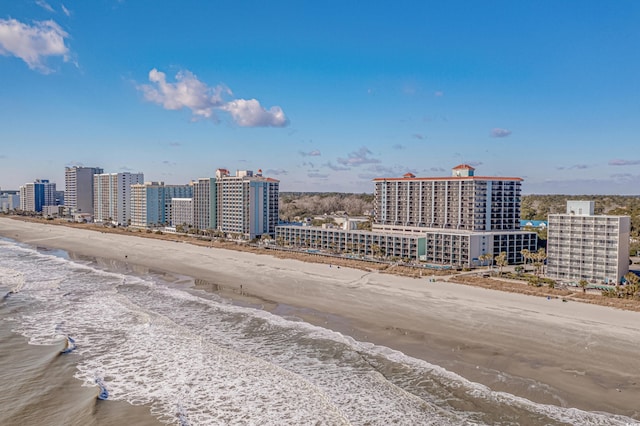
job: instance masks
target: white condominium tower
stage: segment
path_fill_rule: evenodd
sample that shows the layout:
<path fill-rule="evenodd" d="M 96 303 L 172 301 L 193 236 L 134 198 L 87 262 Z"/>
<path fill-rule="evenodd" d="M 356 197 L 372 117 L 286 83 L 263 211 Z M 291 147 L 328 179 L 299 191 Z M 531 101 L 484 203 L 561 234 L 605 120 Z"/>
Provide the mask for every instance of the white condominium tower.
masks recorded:
<path fill-rule="evenodd" d="M 94 196 L 94 182 L 93 175 L 104 173 L 103 169 L 96 167 L 84 167 L 74 166 L 65 168 L 65 205 L 75 213 L 82 213 L 93 214 Z"/>
<path fill-rule="evenodd" d="M 275 228 L 278 222 L 279 181 L 271 178 L 263 177 L 260 169 L 256 175 L 250 170 L 238 171 L 232 176 L 227 169 L 217 169 L 215 178 L 202 178 L 194 183 L 193 197 L 194 227 L 203 230 L 219 230 L 226 233 L 241 235 L 245 238 L 253 239 L 264 234 L 275 235 Z"/>
<path fill-rule="evenodd" d="M 165 185 L 164 182 L 146 182 L 143 184 L 135 184 L 131 185 L 131 221 L 130 225 L 136 227 L 149 227 L 168 226 L 171 221 L 172 198 L 190 198 L 194 187 L 190 184 L 184 185 Z"/>
<path fill-rule="evenodd" d="M 120 225 L 128 225 L 131 215 L 131 185 L 143 183 L 144 178 L 143 173 L 114 173 L 98 174 L 94 175 L 94 222 L 110 222 Z"/>
<path fill-rule="evenodd" d="M 387 230 L 399 230 L 432 228 L 450 230 L 481 231 L 500 231 L 520 229 L 520 209 L 521 177 L 495 177 L 475 176 L 473 167 L 463 164 L 452 169 L 452 177 L 416 177 L 409 172 L 400 178 L 374 178 L 375 188 L 374 213 L 374 229 Z"/>
<path fill-rule="evenodd" d="M 275 235 L 275 228 L 278 223 L 279 205 L 279 180 L 263 177 L 260 169 L 256 175 L 250 170 L 236 171 L 236 176 L 231 176 L 227 169 L 218 169 L 216 173 L 216 204 L 214 208 L 217 228 L 223 232 L 240 234 L 251 239 L 258 237 L 264 234 Z"/>
<path fill-rule="evenodd" d="M 568 201 L 566 214 L 550 214 L 548 218 L 547 263 L 547 275 L 562 281 L 577 283 L 582 280 L 599 284 L 617 284 L 629 270 L 630 220 L 630 216 L 594 215 L 594 201 Z"/>

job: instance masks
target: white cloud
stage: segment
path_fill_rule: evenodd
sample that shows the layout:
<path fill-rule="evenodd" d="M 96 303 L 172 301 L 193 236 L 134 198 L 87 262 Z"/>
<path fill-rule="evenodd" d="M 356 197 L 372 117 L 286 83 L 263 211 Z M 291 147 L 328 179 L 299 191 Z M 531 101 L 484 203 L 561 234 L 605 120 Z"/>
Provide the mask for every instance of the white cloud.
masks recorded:
<path fill-rule="evenodd" d="M 143 85 L 139 87 L 147 100 L 158 104 L 169 110 L 178 110 L 184 108 L 190 109 L 195 118 L 211 118 L 215 119 L 214 109 L 219 108 L 224 104 L 222 97 L 222 92 L 231 93 L 229 89 L 219 85 L 214 88 L 210 88 L 205 84 L 198 80 L 195 75 L 188 71 L 180 71 L 176 76 L 176 83 L 166 83 L 166 74 L 154 68 L 149 73 L 149 81 L 156 85 Z"/>
<path fill-rule="evenodd" d="M 283 127 L 287 125 L 288 121 L 281 108 L 276 105 L 267 110 L 255 99 L 246 100 L 244 99 L 238 99 L 228 102 L 222 109 L 229 112 L 237 124 L 243 127 Z"/>
<path fill-rule="evenodd" d="M 274 106 L 267 110 L 256 100 L 235 99 L 227 102 L 223 97 L 224 95 L 233 96 L 232 90 L 223 85 L 209 87 L 188 70 L 177 72 L 175 83 L 167 83 L 166 74 L 154 68 L 149 73 L 149 80 L 152 84 L 139 85 L 138 89 L 142 91 L 146 100 L 156 103 L 168 110 L 179 110 L 185 108 L 191 110 L 194 119 L 211 119 L 217 122 L 216 110 L 228 112 L 238 125 L 244 127 L 283 127 L 289 123 L 280 106 Z"/>
<path fill-rule="evenodd" d="M 309 156 L 321 156 L 321 153 L 318 149 L 307 152 L 300 151 L 299 154 L 304 157 Z"/>
<path fill-rule="evenodd" d="M 36 0 L 36 4 L 42 8 L 50 12 L 54 12 L 54 10 L 46 1 L 42 0 Z"/>
<path fill-rule="evenodd" d="M 71 12 L 70 10 L 66 8 L 64 4 L 61 4 L 61 9 L 66 16 L 69 17 L 71 16 Z"/>
<path fill-rule="evenodd" d="M 46 74 L 52 71 L 42 62 L 46 57 L 53 56 L 62 56 L 65 62 L 69 60 L 69 49 L 65 44 L 65 40 L 69 35 L 56 23 L 52 20 L 44 21 L 37 21 L 31 26 L 13 19 L 6 20 L 0 19 L 0 54 L 6 56 L 13 55 L 23 60 L 30 68 Z"/>

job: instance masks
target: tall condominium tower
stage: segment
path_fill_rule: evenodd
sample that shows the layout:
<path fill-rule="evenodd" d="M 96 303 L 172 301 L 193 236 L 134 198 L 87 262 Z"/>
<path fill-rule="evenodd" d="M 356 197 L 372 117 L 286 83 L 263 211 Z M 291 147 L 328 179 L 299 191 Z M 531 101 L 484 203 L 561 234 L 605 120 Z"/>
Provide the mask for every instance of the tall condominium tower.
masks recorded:
<path fill-rule="evenodd" d="M 99 222 L 110 222 L 119 225 L 128 225 L 131 217 L 131 185 L 142 183 L 144 179 L 143 173 L 134 173 L 124 172 L 126 173 L 94 174 L 94 221 Z"/>
<path fill-rule="evenodd" d="M 547 275 L 560 280 L 577 284 L 580 280 L 601 284 L 617 284 L 629 270 L 630 220 L 630 216 L 594 215 L 594 201 L 568 201 L 566 214 L 550 214 L 548 218 L 547 263 Z"/>
<path fill-rule="evenodd" d="M 227 170 L 220 169 L 216 172 L 217 200 L 217 206 L 215 210 L 217 228 L 224 232 L 241 234 L 251 239 L 259 237 L 263 234 L 275 235 L 275 228 L 278 223 L 279 205 L 279 181 L 271 178 L 262 177 L 262 169 L 255 176 L 252 171 L 237 171 L 235 176 L 231 176 Z"/>
<path fill-rule="evenodd" d="M 137 184 L 131 185 L 131 226 L 141 227 L 166 226 L 170 224 L 171 218 L 172 198 L 191 198 L 193 195 L 193 185 L 165 185 L 164 182 L 146 182 L 143 184 Z"/>
<path fill-rule="evenodd" d="M 80 213 L 93 214 L 94 210 L 94 175 L 104 173 L 103 168 L 93 167 L 84 167 L 74 166 L 65 168 L 65 204 L 73 213 Z"/>
<path fill-rule="evenodd" d="M 464 164 L 453 168 L 451 177 L 428 177 L 418 178 L 409 172 L 400 178 L 374 178 L 375 188 L 374 211 L 374 229 L 383 229 L 388 230 L 410 228 L 422 229 L 427 228 L 474 231 L 495 231 L 516 230 L 520 229 L 520 206 L 521 178 L 513 177 L 495 177 L 475 176 L 473 167 Z"/>
<path fill-rule="evenodd" d="M 205 230 L 216 229 L 215 218 L 215 213 L 214 209 L 216 205 L 216 189 L 215 178 L 199 178 L 193 185 L 193 226 L 198 229 Z"/>
<path fill-rule="evenodd" d="M 45 179 L 38 179 L 31 183 L 27 183 L 19 188 L 20 194 L 20 209 L 24 211 L 35 212 L 42 212 L 44 206 L 55 205 L 56 201 L 55 192 L 56 194 L 56 184 L 52 183 Z"/>

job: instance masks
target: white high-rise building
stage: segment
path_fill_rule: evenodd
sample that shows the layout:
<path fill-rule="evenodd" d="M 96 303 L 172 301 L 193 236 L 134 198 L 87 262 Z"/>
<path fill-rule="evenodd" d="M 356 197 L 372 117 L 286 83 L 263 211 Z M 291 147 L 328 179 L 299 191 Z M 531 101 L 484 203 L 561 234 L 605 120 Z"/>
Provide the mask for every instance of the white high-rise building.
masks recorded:
<path fill-rule="evenodd" d="M 279 206 L 279 180 L 263 177 L 260 169 L 256 175 L 251 171 L 237 171 L 235 176 L 231 176 L 227 170 L 219 169 L 216 173 L 216 199 L 217 203 L 214 211 L 216 219 L 216 228 L 224 232 L 239 234 L 246 238 L 253 239 L 264 234 L 275 235 L 275 228 L 278 224 Z"/>
<path fill-rule="evenodd" d="M 110 222 L 119 225 L 128 225 L 131 217 L 131 185 L 143 183 L 144 179 L 143 173 L 132 173 L 127 172 L 121 173 L 94 174 L 94 181 L 94 221 L 99 223 Z"/>
<path fill-rule="evenodd" d="M 171 222 L 172 198 L 184 198 L 193 196 L 193 184 L 181 185 L 165 185 L 164 182 L 146 182 L 143 184 L 137 184 L 131 185 L 131 226 L 144 228 L 166 226 Z"/>
<path fill-rule="evenodd" d="M 94 175 L 104 173 L 103 169 L 96 167 L 84 167 L 74 166 L 65 168 L 65 205 L 74 213 L 78 213 L 93 214 L 94 208 Z"/>
<path fill-rule="evenodd" d="M 630 220 L 630 216 L 594 215 L 594 201 L 568 201 L 566 214 L 550 214 L 548 220 L 547 261 L 547 275 L 561 281 L 577 283 L 582 280 L 599 284 L 617 284 L 629 270 Z"/>
<path fill-rule="evenodd" d="M 171 209 L 171 225 L 175 227 L 180 225 L 187 226 L 193 226 L 193 219 L 194 215 L 193 208 L 193 198 L 173 198 L 171 201 L 172 206 Z"/>
<path fill-rule="evenodd" d="M 471 267 L 481 265 L 480 256 L 487 254 L 497 256 L 504 251 L 509 264 L 523 262 L 521 251 L 525 249 L 535 252 L 537 244 L 537 233 L 520 231 L 520 192 L 521 178 L 475 176 L 473 167 L 464 164 L 452 168 L 452 177 L 417 177 L 410 173 L 398 178 L 377 178 L 373 180 L 375 185 L 374 206 L 374 220 L 371 231 L 340 231 L 326 230 L 316 227 L 278 226 L 277 237 L 285 244 L 319 248 L 326 250 L 351 251 L 360 255 L 408 258 L 412 260 L 459 267 Z"/>

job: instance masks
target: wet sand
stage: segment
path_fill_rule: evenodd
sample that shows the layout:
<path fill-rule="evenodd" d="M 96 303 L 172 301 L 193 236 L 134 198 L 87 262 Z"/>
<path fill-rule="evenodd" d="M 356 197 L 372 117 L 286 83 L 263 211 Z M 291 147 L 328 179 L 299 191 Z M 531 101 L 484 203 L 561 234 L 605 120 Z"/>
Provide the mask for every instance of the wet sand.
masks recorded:
<path fill-rule="evenodd" d="M 640 313 L 623 311 L 605 307 L 490 290 L 456 284 L 409 278 L 270 257 L 266 255 L 209 248 L 181 243 L 114 234 L 0 218 L 0 235 L 37 246 L 62 249 L 83 255 L 107 259 L 116 264 L 126 264 L 135 270 L 136 266 L 196 278 L 201 288 L 287 316 L 295 316 L 309 322 L 347 334 L 357 339 L 387 346 L 455 372 L 470 380 L 538 402 L 625 415 L 640 420 L 637 397 L 640 392 L 640 359 L 637 355 L 637 345 L 640 340 Z"/>

